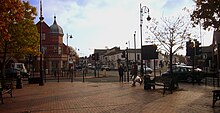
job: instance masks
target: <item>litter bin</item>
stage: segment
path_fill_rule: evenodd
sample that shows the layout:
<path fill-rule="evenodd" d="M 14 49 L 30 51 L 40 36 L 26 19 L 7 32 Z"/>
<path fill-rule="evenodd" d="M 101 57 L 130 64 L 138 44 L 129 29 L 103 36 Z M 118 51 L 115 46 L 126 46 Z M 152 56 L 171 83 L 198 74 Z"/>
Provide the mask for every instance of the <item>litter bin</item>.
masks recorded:
<path fill-rule="evenodd" d="M 150 79 L 150 75 L 145 75 L 144 78 L 144 90 L 148 90 L 152 88 L 150 87 L 153 86 L 148 83 L 152 83 L 152 80 Z"/>
<path fill-rule="evenodd" d="M 16 86 L 16 89 L 21 89 L 22 87 L 22 79 L 20 75 L 20 71 L 17 71 Z"/>

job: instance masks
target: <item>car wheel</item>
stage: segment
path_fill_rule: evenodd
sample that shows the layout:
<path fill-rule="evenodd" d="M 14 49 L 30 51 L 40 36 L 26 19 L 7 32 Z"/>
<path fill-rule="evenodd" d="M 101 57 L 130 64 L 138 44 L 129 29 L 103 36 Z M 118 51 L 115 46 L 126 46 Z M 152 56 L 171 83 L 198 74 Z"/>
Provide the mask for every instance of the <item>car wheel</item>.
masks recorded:
<path fill-rule="evenodd" d="M 192 77 L 190 76 L 188 76 L 186 80 L 187 80 L 188 83 L 191 83 L 192 81 Z"/>

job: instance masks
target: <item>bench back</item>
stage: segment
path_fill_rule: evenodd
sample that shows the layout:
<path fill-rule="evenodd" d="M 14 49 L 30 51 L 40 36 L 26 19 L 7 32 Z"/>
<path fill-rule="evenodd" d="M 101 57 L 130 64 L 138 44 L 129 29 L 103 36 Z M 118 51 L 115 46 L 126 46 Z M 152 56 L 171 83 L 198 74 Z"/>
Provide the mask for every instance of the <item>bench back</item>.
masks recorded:
<path fill-rule="evenodd" d="M 171 77 L 163 76 L 165 77 L 161 76 L 156 76 L 154 79 L 154 81 L 159 83 L 170 84 L 172 82 L 172 78 Z"/>

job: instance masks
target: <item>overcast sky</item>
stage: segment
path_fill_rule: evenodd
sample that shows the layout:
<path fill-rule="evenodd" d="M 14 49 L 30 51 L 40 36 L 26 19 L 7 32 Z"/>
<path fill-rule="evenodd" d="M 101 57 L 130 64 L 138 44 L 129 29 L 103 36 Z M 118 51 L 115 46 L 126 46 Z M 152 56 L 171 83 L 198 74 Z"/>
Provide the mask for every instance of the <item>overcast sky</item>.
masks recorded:
<path fill-rule="evenodd" d="M 64 34 L 64 43 L 67 44 L 66 34 L 73 35 L 74 38 L 68 40 L 69 42 L 69 46 L 79 49 L 78 54 L 81 56 L 87 56 L 93 53 L 94 49 L 100 49 L 111 48 L 116 46 L 122 49 L 126 49 L 126 42 L 130 42 L 130 48 L 134 48 L 134 31 L 136 31 L 136 37 L 137 47 L 140 48 L 140 13 L 140 2 L 143 6 L 147 6 L 149 9 L 151 18 L 155 18 L 159 20 L 163 16 L 167 17 L 180 15 L 180 14 L 185 6 L 189 9 L 193 9 L 194 5 L 193 0 L 42 0 L 43 4 L 43 16 L 45 19 L 44 21 L 50 26 L 52 25 L 54 20 L 54 16 L 56 16 L 57 23 L 63 28 Z M 210 45 L 212 41 L 212 32 L 207 33 L 204 31 L 202 31 L 202 45 Z M 29 0 L 31 4 L 37 8 L 39 16 L 39 0 Z M 149 36 L 147 32 L 143 32 L 143 42 L 144 38 Z M 143 26 L 147 26 L 148 21 L 144 20 Z M 35 23 L 39 21 L 39 17 L 36 17 Z M 147 28 L 143 27 L 143 31 L 147 31 Z M 184 54 L 185 49 L 179 52 Z M 143 17 L 147 18 L 147 14 Z M 143 45 L 147 44 L 144 41 Z"/>

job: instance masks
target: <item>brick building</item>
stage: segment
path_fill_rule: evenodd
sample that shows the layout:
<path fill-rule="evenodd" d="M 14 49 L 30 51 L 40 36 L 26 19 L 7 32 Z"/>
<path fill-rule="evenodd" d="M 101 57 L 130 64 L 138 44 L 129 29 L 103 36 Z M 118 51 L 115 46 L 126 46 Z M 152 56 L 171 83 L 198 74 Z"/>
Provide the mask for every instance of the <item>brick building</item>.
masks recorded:
<path fill-rule="evenodd" d="M 48 69 L 49 73 L 51 73 L 56 70 L 60 70 L 68 67 L 67 65 L 68 57 L 67 57 L 69 53 L 67 47 L 63 42 L 63 35 L 64 37 L 63 29 L 58 25 L 56 20 L 56 16 L 54 16 L 54 20 L 53 24 L 49 27 L 45 22 L 42 22 L 42 42 L 43 60 L 43 65 L 44 69 Z M 36 25 L 38 29 L 39 33 L 40 31 L 40 20 Z"/>

